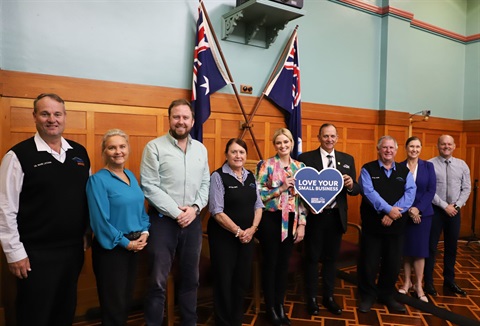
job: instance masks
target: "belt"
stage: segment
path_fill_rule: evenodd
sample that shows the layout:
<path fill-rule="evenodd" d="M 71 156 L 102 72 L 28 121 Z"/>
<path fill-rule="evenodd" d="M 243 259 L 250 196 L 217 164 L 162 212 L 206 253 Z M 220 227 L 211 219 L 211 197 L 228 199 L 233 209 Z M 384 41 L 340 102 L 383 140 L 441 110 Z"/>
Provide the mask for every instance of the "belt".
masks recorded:
<path fill-rule="evenodd" d="M 135 232 L 131 232 L 127 234 L 124 234 L 124 235 L 127 239 L 131 241 L 139 239 L 142 233 L 142 231 L 133 231 Z"/>

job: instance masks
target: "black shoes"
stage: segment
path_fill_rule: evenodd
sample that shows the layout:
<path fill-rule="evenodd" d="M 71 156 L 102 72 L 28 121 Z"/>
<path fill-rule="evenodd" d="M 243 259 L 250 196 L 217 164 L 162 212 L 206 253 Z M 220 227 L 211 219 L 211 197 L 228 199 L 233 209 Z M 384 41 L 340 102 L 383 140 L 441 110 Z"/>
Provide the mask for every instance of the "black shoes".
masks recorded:
<path fill-rule="evenodd" d="M 432 296 L 437 296 L 438 294 L 432 283 L 425 283 L 424 290 L 424 292 Z"/>
<path fill-rule="evenodd" d="M 280 319 L 281 325 L 285 325 L 290 326 L 291 324 L 291 322 L 287 315 L 285 313 L 283 304 L 280 304 L 276 306 L 276 310 L 278 318 Z"/>
<path fill-rule="evenodd" d="M 379 302 L 387 306 L 390 312 L 391 311 L 404 313 L 406 310 L 405 306 L 401 304 L 392 298 L 388 298 L 384 300 L 378 300 Z"/>
<path fill-rule="evenodd" d="M 272 325 L 277 326 L 281 326 L 282 324 L 281 320 L 276 311 L 274 308 L 275 307 L 267 307 L 266 310 L 266 315 L 267 319 Z"/>
<path fill-rule="evenodd" d="M 288 317 L 285 313 L 283 304 L 279 304 L 274 307 L 267 307 L 266 310 L 266 315 L 267 319 L 272 325 L 277 326 L 285 325 L 289 326 L 292 324 L 291 323 Z"/>
<path fill-rule="evenodd" d="M 334 298 L 332 297 L 324 297 L 322 304 L 327 310 L 333 314 L 338 315 L 342 314 L 342 310 L 334 300 Z"/>
<path fill-rule="evenodd" d="M 467 295 L 466 291 L 465 291 L 458 286 L 455 282 L 445 282 L 444 280 L 444 285 L 443 283 L 444 288 L 454 293 L 459 294 L 463 296 L 465 296 Z"/>
<path fill-rule="evenodd" d="M 359 306 L 358 305 L 358 310 L 363 313 L 367 313 L 370 312 L 372 306 L 374 302 L 374 300 L 370 298 L 366 298 L 361 300 Z"/>
<path fill-rule="evenodd" d="M 314 297 L 310 298 L 307 298 L 306 306 L 308 314 L 311 315 L 315 315 L 315 316 L 319 314 L 319 309 L 316 298 Z"/>

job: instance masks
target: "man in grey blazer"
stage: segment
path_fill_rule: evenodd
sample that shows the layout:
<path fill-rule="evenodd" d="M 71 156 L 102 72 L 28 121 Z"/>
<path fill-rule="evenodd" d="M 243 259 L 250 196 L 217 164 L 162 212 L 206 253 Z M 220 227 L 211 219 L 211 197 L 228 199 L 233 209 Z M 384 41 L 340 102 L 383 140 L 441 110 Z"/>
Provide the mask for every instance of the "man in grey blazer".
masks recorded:
<path fill-rule="evenodd" d="M 335 301 L 333 295 L 336 271 L 336 262 L 339 252 L 342 237 L 347 228 L 347 194 L 354 196 L 360 194 L 360 187 L 356 181 L 356 173 L 354 159 L 351 155 L 337 151 L 334 148 L 338 140 L 336 127 L 332 124 L 327 123 L 320 126 L 318 138 L 320 142 L 320 147 L 312 151 L 306 152 L 299 156 L 298 160 L 320 171 L 325 168 L 330 167 L 339 170 L 343 176 L 344 186 L 333 202 L 318 214 L 310 211 L 307 217 L 307 224 L 304 241 L 306 257 L 305 268 L 305 291 L 308 313 L 312 315 L 319 315 L 319 309 L 316 298 L 318 291 L 318 262 L 322 261 L 323 298 L 322 302 L 324 307 L 334 314 L 340 315 L 342 310 Z"/>

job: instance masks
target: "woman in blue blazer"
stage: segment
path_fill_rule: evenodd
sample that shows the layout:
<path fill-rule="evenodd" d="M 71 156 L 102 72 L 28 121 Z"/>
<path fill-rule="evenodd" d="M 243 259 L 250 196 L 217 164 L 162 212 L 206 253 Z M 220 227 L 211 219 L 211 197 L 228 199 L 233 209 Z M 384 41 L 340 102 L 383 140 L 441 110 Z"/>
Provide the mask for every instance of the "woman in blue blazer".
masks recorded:
<path fill-rule="evenodd" d="M 425 259 L 429 254 L 428 246 L 433 214 L 432 200 L 435 194 L 436 186 L 436 178 L 433 163 L 419 159 L 422 147 L 421 140 L 414 136 L 407 139 L 406 144 L 407 159 L 401 164 L 405 164 L 413 174 L 417 188 L 415 200 L 412 206 L 408 211 L 410 218 L 407 222 L 405 233 L 404 258 L 404 270 L 405 276 L 403 286 L 399 289 L 399 293 L 406 294 L 413 288 L 414 293 L 421 301 L 428 302 L 428 299 L 425 294 L 422 287 L 423 275 Z M 416 276 L 415 283 L 412 282 L 412 266 Z"/>

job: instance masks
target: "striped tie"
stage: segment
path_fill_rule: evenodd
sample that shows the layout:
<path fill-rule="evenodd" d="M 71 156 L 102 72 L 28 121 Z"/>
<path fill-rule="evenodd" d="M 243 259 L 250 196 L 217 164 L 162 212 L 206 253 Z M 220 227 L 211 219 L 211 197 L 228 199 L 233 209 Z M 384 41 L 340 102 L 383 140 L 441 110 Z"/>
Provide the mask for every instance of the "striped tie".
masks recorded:
<path fill-rule="evenodd" d="M 328 161 L 329 159 L 328 164 L 328 168 L 333 168 L 333 156 L 331 155 L 327 155 Z"/>
<path fill-rule="evenodd" d="M 328 162 L 328 166 L 326 167 L 330 168 L 334 168 L 333 160 L 333 156 L 331 155 L 330 155 L 325 156 L 327 157 L 329 161 Z M 336 201 L 333 201 L 329 206 L 330 208 L 334 208 L 336 205 Z"/>
<path fill-rule="evenodd" d="M 446 200 L 448 204 L 450 204 L 452 203 L 452 199 L 450 198 L 448 189 L 449 187 L 449 166 L 450 162 L 449 160 L 445 160 L 446 168 L 446 174 L 445 172 L 446 178 L 446 185 L 445 183 L 446 189 L 446 193 L 445 200 Z"/>

